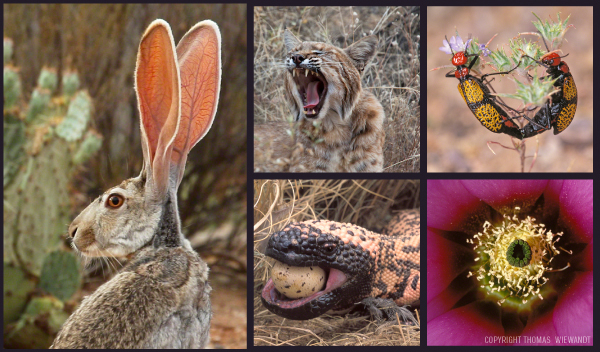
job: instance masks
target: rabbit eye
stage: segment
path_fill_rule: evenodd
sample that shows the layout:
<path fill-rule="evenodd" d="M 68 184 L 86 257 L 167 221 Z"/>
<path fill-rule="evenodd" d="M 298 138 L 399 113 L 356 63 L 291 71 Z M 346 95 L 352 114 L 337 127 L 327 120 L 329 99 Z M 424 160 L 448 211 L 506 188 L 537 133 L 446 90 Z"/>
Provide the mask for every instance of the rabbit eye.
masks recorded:
<path fill-rule="evenodd" d="M 121 195 L 115 194 L 111 194 L 108 198 L 106 202 L 107 205 L 112 208 L 118 208 L 123 205 L 124 199 Z"/>

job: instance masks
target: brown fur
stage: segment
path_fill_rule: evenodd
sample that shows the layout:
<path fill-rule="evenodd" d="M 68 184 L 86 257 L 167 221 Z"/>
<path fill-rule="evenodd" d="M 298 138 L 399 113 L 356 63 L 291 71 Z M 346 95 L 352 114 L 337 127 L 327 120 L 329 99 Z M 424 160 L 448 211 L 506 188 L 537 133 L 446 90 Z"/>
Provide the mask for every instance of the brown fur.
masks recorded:
<path fill-rule="evenodd" d="M 77 348 L 112 349 L 137 348 L 196 348 L 207 345 L 209 328 L 201 328 L 209 325 L 211 314 L 209 295 L 211 289 L 208 283 L 208 267 L 195 252 L 181 247 L 156 249 L 151 246 L 137 252 L 135 258 L 114 278 L 98 288 L 94 293 L 84 299 L 79 307 L 64 324 L 50 349 Z M 173 330 L 190 331 L 186 339 L 176 339 L 164 331 Z"/>
<path fill-rule="evenodd" d="M 289 51 L 286 57 L 285 92 L 295 120 L 290 138 L 281 124 L 255 125 L 255 171 L 281 171 L 269 170 L 262 166 L 260 156 L 268 155 L 271 162 L 295 172 L 381 172 L 383 168 L 383 147 L 385 136 L 383 128 L 384 111 L 380 103 L 372 93 L 361 89 L 361 71 L 375 53 L 377 38 L 373 36 L 365 37 L 344 50 L 329 44 L 318 42 L 301 42 L 286 29 L 284 36 L 285 46 Z M 311 109 L 306 97 L 309 85 L 315 85 L 316 80 L 321 80 L 317 84 L 319 96 L 319 103 Z"/>

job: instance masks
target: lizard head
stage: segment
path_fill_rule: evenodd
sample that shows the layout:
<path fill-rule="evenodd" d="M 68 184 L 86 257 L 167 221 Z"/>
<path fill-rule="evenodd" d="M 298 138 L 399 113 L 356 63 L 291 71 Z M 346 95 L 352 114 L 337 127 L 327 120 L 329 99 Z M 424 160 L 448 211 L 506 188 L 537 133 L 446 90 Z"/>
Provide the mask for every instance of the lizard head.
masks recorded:
<path fill-rule="evenodd" d="M 268 280 L 263 289 L 261 297 L 264 306 L 273 313 L 289 319 L 300 320 L 315 318 L 330 310 L 342 310 L 352 307 L 370 294 L 374 275 L 371 269 L 375 264 L 375 234 L 358 226 L 323 220 L 312 220 L 288 225 L 281 231 L 271 234 L 264 254 L 291 267 L 319 267 L 325 271 L 326 281 L 324 288 L 306 297 L 294 299 L 287 297 L 276 289 L 272 279 Z"/>

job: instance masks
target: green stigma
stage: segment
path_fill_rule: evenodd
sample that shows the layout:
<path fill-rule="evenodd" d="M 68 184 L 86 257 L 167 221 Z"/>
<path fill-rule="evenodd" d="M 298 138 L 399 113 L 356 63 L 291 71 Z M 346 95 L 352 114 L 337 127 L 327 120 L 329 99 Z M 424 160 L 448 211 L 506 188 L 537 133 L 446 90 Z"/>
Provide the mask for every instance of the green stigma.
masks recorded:
<path fill-rule="evenodd" d="M 520 239 L 515 239 L 509 246 L 506 254 L 506 258 L 509 264 L 513 266 L 521 268 L 529 264 L 531 260 L 531 249 L 528 243 Z"/>
<path fill-rule="evenodd" d="M 494 227 L 490 222 L 486 221 L 483 226 L 483 232 L 479 232 L 471 239 L 467 239 L 467 243 L 474 244 L 474 249 L 478 254 L 476 260 L 476 273 L 470 272 L 467 277 L 475 275 L 488 297 L 496 299 L 498 304 L 502 305 L 506 299 L 523 303 L 535 297 L 543 298 L 540 292 L 541 287 L 549 280 L 544 274 L 553 270 L 549 265 L 553 258 L 559 253 L 555 245 L 563 233 L 554 234 L 545 228 L 545 224 L 537 224 L 535 219 L 528 216 L 523 221 L 516 215 L 505 215 L 501 224 Z M 515 207 L 515 214 L 519 212 L 521 208 Z"/>

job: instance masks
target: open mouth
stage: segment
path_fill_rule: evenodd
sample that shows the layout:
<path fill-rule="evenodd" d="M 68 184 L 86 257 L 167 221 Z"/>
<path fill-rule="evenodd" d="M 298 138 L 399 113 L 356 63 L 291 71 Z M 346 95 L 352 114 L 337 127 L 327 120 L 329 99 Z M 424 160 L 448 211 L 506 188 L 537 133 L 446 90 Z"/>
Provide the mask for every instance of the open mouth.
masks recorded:
<path fill-rule="evenodd" d="M 275 287 L 272 279 L 269 279 L 262 291 L 262 297 L 268 304 L 276 306 L 282 309 L 293 309 L 302 307 L 340 287 L 348 280 L 345 274 L 338 270 L 333 268 L 325 269 L 327 277 L 326 285 L 324 289 L 304 298 L 292 299 L 279 292 Z"/>
<path fill-rule="evenodd" d="M 303 101 L 303 111 L 307 118 L 315 118 L 319 113 L 325 99 L 328 85 L 322 74 L 317 70 L 312 70 L 301 68 L 296 68 L 291 71 Z"/>

